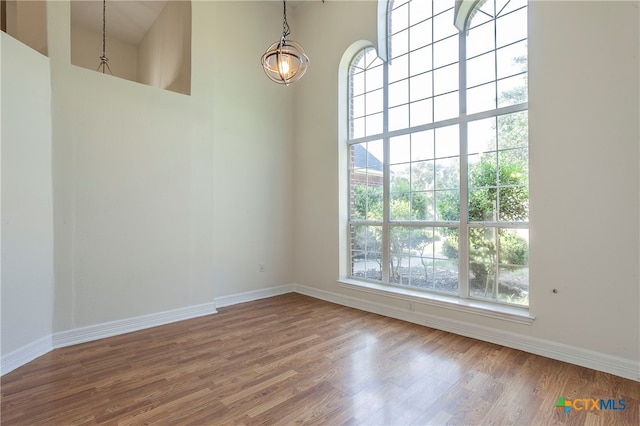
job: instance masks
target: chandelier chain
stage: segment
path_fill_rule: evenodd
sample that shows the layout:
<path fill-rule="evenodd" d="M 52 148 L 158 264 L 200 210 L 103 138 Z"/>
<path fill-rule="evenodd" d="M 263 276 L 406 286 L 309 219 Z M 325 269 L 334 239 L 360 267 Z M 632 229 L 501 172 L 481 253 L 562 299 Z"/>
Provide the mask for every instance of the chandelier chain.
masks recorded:
<path fill-rule="evenodd" d="M 290 35 L 290 29 L 289 25 L 287 21 L 286 6 L 286 0 L 283 0 L 283 27 L 282 40 L 283 40 L 288 36 Z"/>
<path fill-rule="evenodd" d="M 102 55 L 106 57 L 106 0 L 103 0 L 103 22 L 102 43 Z"/>

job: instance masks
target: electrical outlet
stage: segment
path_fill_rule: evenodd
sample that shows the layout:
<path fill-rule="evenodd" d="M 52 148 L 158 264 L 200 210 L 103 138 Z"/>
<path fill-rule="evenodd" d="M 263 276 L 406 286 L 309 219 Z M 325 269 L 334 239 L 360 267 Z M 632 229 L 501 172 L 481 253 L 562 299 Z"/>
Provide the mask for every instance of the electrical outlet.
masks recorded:
<path fill-rule="evenodd" d="M 259 272 L 264 272 L 265 268 L 264 270 L 264 265 L 265 264 L 261 263 L 257 266 L 259 267 Z"/>

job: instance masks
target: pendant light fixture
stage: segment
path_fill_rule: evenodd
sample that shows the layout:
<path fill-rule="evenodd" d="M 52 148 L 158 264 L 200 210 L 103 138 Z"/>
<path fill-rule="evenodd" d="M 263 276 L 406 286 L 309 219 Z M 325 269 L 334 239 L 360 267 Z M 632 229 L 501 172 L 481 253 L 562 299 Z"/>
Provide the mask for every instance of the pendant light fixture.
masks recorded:
<path fill-rule="evenodd" d="M 100 59 L 100 63 L 96 71 L 102 71 L 103 74 L 108 70 L 111 75 L 113 74 L 108 64 L 108 59 L 106 56 L 106 0 L 103 0 L 103 15 L 102 13 L 103 20 L 102 43 L 102 54 L 99 59 Z"/>
<path fill-rule="evenodd" d="M 287 21 L 286 8 L 286 1 L 283 1 L 283 31 L 280 40 L 272 44 L 262 56 L 261 61 L 265 72 L 268 78 L 277 83 L 288 85 L 300 79 L 306 71 L 309 64 L 309 59 L 301 45 L 285 38 L 290 35 L 290 28 Z"/>

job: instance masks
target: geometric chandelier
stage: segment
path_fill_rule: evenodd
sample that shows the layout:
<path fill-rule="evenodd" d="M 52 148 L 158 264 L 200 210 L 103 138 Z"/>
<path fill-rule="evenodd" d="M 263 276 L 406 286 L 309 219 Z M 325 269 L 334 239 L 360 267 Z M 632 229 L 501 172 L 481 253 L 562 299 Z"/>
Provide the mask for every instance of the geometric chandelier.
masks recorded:
<path fill-rule="evenodd" d="M 285 38 L 291 33 L 287 20 L 286 11 L 286 1 L 283 1 L 283 31 L 280 40 L 272 44 L 262 56 L 261 61 L 264 71 L 268 78 L 277 83 L 288 85 L 300 79 L 306 71 L 310 61 L 304 50 L 300 44 Z"/>

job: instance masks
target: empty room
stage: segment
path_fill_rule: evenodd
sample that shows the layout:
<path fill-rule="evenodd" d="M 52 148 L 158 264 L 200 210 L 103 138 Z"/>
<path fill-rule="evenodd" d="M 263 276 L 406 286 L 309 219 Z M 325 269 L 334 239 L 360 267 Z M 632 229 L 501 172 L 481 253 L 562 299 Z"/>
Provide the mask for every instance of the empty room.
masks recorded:
<path fill-rule="evenodd" d="M 451 0 L 140 0 L 0 0 L 1 160 L 0 425 L 180 424 L 477 425 L 640 424 L 640 1 Z"/>

